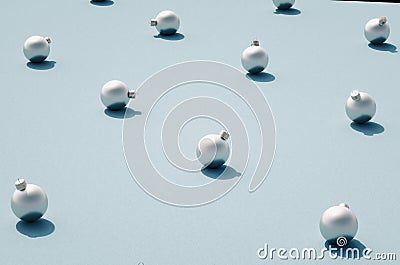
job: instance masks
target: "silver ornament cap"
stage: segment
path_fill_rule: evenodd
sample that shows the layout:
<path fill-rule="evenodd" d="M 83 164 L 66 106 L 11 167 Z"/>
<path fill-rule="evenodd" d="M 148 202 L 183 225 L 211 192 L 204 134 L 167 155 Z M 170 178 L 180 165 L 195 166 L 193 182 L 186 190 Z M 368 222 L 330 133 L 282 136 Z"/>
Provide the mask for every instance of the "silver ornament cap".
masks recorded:
<path fill-rule="evenodd" d="M 19 179 L 15 182 L 15 186 L 17 190 L 22 191 L 26 189 L 27 185 L 27 184 L 25 180 L 26 179 Z"/>
<path fill-rule="evenodd" d="M 229 139 L 230 135 L 227 131 L 224 130 L 220 132 L 220 135 L 221 139 L 225 140 L 225 141 Z"/>
<path fill-rule="evenodd" d="M 132 99 L 136 98 L 136 91 L 134 90 L 129 90 L 128 93 L 128 98 Z"/>
<path fill-rule="evenodd" d="M 350 95 L 352 99 L 356 101 L 360 100 L 361 96 L 359 91 L 357 90 L 353 90 Z"/>
<path fill-rule="evenodd" d="M 387 23 L 387 18 L 385 17 L 380 17 L 379 20 L 379 25 L 382 26 Z"/>
<path fill-rule="evenodd" d="M 251 46 L 260 46 L 260 44 L 259 40 L 254 40 L 251 42 Z"/>

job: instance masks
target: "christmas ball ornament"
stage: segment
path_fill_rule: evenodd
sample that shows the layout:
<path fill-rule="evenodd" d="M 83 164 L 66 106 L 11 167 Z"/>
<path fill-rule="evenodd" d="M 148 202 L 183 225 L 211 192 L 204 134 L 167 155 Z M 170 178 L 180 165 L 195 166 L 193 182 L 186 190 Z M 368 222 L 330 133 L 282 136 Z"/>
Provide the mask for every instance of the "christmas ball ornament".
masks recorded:
<path fill-rule="evenodd" d="M 337 245 L 342 247 L 348 244 L 355 236 L 357 232 L 358 228 L 358 222 L 356 217 L 347 204 L 342 203 L 337 206 L 331 207 L 324 212 L 320 220 L 320 231 L 323 237 L 331 244 Z"/>
<path fill-rule="evenodd" d="M 206 135 L 198 143 L 196 151 L 197 157 L 200 163 L 204 165 L 204 167 L 213 168 L 217 168 L 224 164 L 228 160 L 230 152 L 230 148 L 227 140 L 229 137 L 229 133 L 226 131 L 221 131 L 220 135 L 214 134 Z"/>
<path fill-rule="evenodd" d="M 269 59 L 268 55 L 265 49 L 259 46 L 259 41 L 255 40 L 251 43 L 251 46 L 245 49 L 242 54 L 241 58 L 241 62 L 244 69 L 250 73 L 252 74 L 256 74 L 262 72 L 266 67 L 268 63 Z"/>
<path fill-rule="evenodd" d="M 101 95 L 100 93 L 102 103 L 106 106 L 109 110 L 116 111 L 124 109 L 127 104 L 128 104 L 130 99 L 136 97 L 136 92 L 133 90 L 129 90 L 126 84 L 120 81 L 116 80 L 111 80 L 104 85 L 101 90 Z"/>
<path fill-rule="evenodd" d="M 51 39 L 48 37 L 34 36 L 30 36 L 25 42 L 23 46 L 23 51 L 26 58 L 30 61 L 34 63 L 39 63 L 45 60 L 48 56 L 50 51 L 50 47 Z"/>
<path fill-rule="evenodd" d="M 47 196 L 43 190 L 38 186 L 33 184 L 29 184 L 23 179 L 18 179 L 15 183 L 16 191 L 12 194 L 11 205 L 12 210 L 17 217 L 26 222 L 33 222 L 39 219 L 43 216 L 47 209 L 48 205 L 48 200 Z"/>
<path fill-rule="evenodd" d="M 386 17 L 382 17 L 378 18 L 372 19 L 366 23 L 364 30 L 364 33 L 367 40 L 371 43 L 375 45 L 381 44 L 387 40 L 389 36 L 390 32 L 390 28 Z"/>
<path fill-rule="evenodd" d="M 172 35 L 176 33 L 179 28 L 180 24 L 180 20 L 178 16 L 172 11 L 167 10 L 159 13 L 155 19 L 151 19 L 150 26 L 155 26 L 159 33 L 163 35 Z"/>
<path fill-rule="evenodd" d="M 273 0 L 274 5 L 279 9 L 282 10 L 287 10 L 293 6 L 295 2 L 295 0 Z"/>
<path fill-rule="evenodd" d="M 360 92 L 357 90 L 353 90 L 351 94 L 346 103 L 345 107 L 346 113 L 349 118 L 355 122 L 360 124 L 365 123 L 372 119 L 376 112 L 376 104 L 374 99 L 370 95 L 366 93 Z"/>

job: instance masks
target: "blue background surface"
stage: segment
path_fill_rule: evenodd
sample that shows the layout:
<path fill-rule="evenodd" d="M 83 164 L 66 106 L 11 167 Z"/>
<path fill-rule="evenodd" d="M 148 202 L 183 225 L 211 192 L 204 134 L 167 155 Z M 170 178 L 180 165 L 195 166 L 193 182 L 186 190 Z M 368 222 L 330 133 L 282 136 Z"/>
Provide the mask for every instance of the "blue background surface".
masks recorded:
<path fill-rule="evenodd" d="M 4 265 L 25 264 L 39 265 L 54 264 L 98 265 L 115 264 L 125 265 L 142 263 L 149 264 L 263 264 L 272 262 L 259 260 L 255 251 L 266 243 L 273 247 L 325 247 L 319 231 L 319 217 L 327 207 L 346 201 L 359 218 L 359 231 L 356 237 L 362 244 L 379 252 L 399 252 L 399 190 L 398 165 L 400 142 L 398 71 L 400 64 L 399 54 L 389 44 L 386 51 L 375 50 L 368 46 L 363 34 L 363 26 L 369 19 L 386 15 L 393 31 L 387 42 L 400 46 L 399 5 L 338 2 L 317 0 L 297 1 L 295 7 L 302 13 L 295 15 L 275 14 L 272 2 L 267 0 L 245 1 L 116 1 L 111 6 L 95 6 L 85 0 L 75 1 L 38 0 L 34 1 L 3 1 L 0 11 L 2 30 L 0 76 L 2 87 L 0 154 L 0 263 Z M 140 189 L 129 174 L 124 158 L 121 139 L 122 119 L 107 115 L 99 98 L 100 87 L 110 79 L 120 79 L 134 89 L 155 72 L 175 63 L 191 60 L 210 60 L 222 62 L 241 69 L 240 54 L 256 36 L 269 53 L 270 61 L 266 71 L 275 77 L 258 83 L 267 98 L 275 117 L 277 133 L 276 156 L 269 175 L 259 190 L 251 194 L 247 192 L 249 180 L 245 175 L 239 185 L 223 198 L 206 206 L 195 208 L 180 208 L 166 205 L 152 198 Z M 39 231 L 17 228 L 18 221 L 11 211 L 9 202 L 18 176 L 43 187 L 49 196 L 49 209 Z M 344 110 L 344 104 L 352 89 L 368 92 L 376 99 L 378 109 L 371 130 L 377 133 L 370 136 L 352 128 Z M 52 69 L 30 69 L 22 53 L 23 42 L 31 35 L 50 36 L 53 41 L 47 65 Z M 157 31 L 149 26 L 149 20 L 165 9 L 174 10 L 181 18 L 182 40 L 168 40 L 153 38 Z M 324 259 L 324 263 L 349 263 L 354 261 Z M 298 264 L 307 264 L 311 261 L 294 261 Z M 47 235 L 32 238 L 32 233 Z M 56 231 L 50 233 L 52 223 Z M 187 147 L 193 143 L 188 138 Z M 273 263 L 289 263 L 277 260 Z"/>

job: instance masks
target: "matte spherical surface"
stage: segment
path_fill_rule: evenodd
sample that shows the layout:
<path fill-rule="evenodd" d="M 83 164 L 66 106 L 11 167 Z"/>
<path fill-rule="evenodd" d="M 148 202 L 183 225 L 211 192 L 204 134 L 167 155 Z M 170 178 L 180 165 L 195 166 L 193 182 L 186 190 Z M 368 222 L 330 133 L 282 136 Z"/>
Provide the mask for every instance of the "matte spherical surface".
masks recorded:
<path fill-rule="evenodd" d="M 265 49 L 259 46 L 252 45 L 244 50 L 241 57 L 241 62 L 244 69 L 250 73 L 255 74 L 262 72 L 266 67 L 268 65 L 269 59 L 268 55 Z"/>
<path fill-rule="evenodd" d="M 365 123 L 372 119 L 376 112 L 376 103 L 374 99 L 368 94 L 363 92 L 353 91 L 351 95 L 348 99 L 345 106 L 346 113 L 349 118 L 350 119 L 355 122 L 361 124 Z"/>
<path fill-rule="evenodd" d="M 320 231 L 323 237 L 331 244 L 337 244 L 338 238 L 343 237 L 349 242 L 354 238 L 357 232 L 358 228 L 358 222 L 356 217 L 352 211 L 347 207 L 342 204 L 340 205 L 331 207 L 324 212 L 320 220 Z"/>
<path fill-rule="evenodd" d="M 165 35 L 171 35 L 176 33 L 179 28 L 180 24 L 180 19 L 173 11 L 167 10 L 159 13 L 156 18 L 156 28 L 160 34 Z"/>
<path fill-rule="evenodd" d="M 390 28 L 388 23 L 387 22 L 385 17 L 380 17 L 382 18 L 378 18 L 372 19 L 366 23 L 364 30 L 364 33 L 367 40 L 371 43 L 376 45 L 381 44 L 387 40 L 389 36 L 390 32 Z"/>
<path fill-rule="evenodd" d="M 50 52 L 50 44 L 49 46 L 50 39 L 39 36 L 30 36 L 25 42 L 23 46 L 23 50 L 25 57 L 29 60 L 34 63 L 39 63 L 45 60 L 48 56 Z"/>
<path fill-rule="evenodd" d="M 109 109 L 112 110 L 122 110 L 128 104 L 130 99 L 129 100 L 128 94 L 129 90 L 126 84 L 120 81 L 116 80 L 111 80 L 104 85 L 101 90 L 101 100 L 104 105 Z"/>
<path fill-rule="evenodd" d="M 22 191 L 16 190 L 12 196 L 11 201 L 11 206 L 12 210 L 17 217 L 24 221 L 29 222 L 33 222 L 37 220 L 42 217 L 45 213 L 48 207 L 48 200 L 47 196 L 43 190 L 39 186 L 32 184 L 27 184 L 26 188 Z"/>
<path fill-rule="evenodd" d="M 286 10 L 290 8 L 294 5 L 295 1 L 296 0 L 273 0 L 274 5 L 279 9 L 282 10 Z"/>
<path fill-rule="evenodd" d="M 198 159 L 205 167 L 212 168 L 217 168 L 224 164 L 228 160 L 230 152 L 230 148 L 228 142 L 221 137 L 221 135 L 212 134 L 205 136 L 199 141 L 197 147 L 196 152 Z"/>

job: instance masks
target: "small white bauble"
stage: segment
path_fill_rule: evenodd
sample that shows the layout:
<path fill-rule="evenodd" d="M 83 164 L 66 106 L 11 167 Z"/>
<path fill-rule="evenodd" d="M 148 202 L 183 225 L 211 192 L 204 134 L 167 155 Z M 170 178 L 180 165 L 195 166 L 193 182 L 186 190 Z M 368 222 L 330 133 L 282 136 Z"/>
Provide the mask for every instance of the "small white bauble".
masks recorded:
<path fill-rule="evenodd" d="M 129 90 L 126 84 L 120 81 L 116 80 L 111 80 L 104 85 L 101 90 L 101 95 L 100 93 L 102 103 L 110 110 L 116 111 L 124 109 L 129 102 L 130 98 L 135 98 L 136 94 L 135 90 Z"/>
<path fill-rule="evenodd" d="M 268 65 L 269 59 L 268 55 L 265 49 L 259 46 L 259 41 L 256 40 L 252 42 L 250 47 L 246 48 L 243 52 L 241 57 L 241 61 L 243 68 L 247 71 L 252 74 L 256 74 L 262 72 L 266 67 Z"/>
<path fill-rule="evenodd" d="M 11 202 L 11 206 L 12 210 L 17 217 L 26 222 L 33 222 L 39 219 L 43 216 L 46 211 L 48 207 L 48 200 L 47 196 L 43 190 L 39 186 L 32 184 L 27 184 L 24 179 L 19 179 L 15 182 L 16 190 L 12 195 Z"/>
<path fill-rule="evenodd" d="M 287 10 L 293 6 L 295 2 L 295 0 L 273 0 L 274 5 L 279 9 L 282 10 Z"/>
<path fill-rule="evenodd" d="M 159 13 L 156 18 L 151 20 L 150 24 L 151 26 L 155 26 L 159 33 L 163 35 L 172 35 L 176 33 L 179 28 L 180 24 L 180 20 L 178 16 L 172 11 L 167 10 Z"/>
<path fill-rule="evenodd" d="M 378 18 L 372 19 L 366 23 L 364 30 L 364 33 L 367 40 L 371 43 L 376 45 L 381 44 L 387 40 L 389 36 L 390 32 L 390 28 L 386 17 L 382 17 Z"/>
<path fill-rule="evenodd" d="M 349 118 L 355 122 L 360 124 L 365 123 L 372 119 L 376 112 L 376 105 L 375 101 L 369 94 L 361 92 L 354 90 L 351 94 L 346 103 L 345 107 L 346 113 Z"/>
<path fill-rule="evenodd" d="M 30 36 L 25 42 L 23 46 L 23 50 L 25 57 L 29 60 L 34 63 L 39 63 L 43 61 L 48 57 L 50 50 L 50 45 L 51 41 L 49 37 L 34 36 Z"/>
<path fill-rule="evenodd" d="M 358 230 L 358 222 L 356 217 L 347 204 L 341 203 L 340 205 L 331 207 L 324 212 L 320 220 L 320 231 L 323 237 L 331 244 L 339 245 L 341 247 L 347 245 L 355 236 Z"/>
<path fill-rule="evenodd" d="M 198 143 L 196 151 L 197 157 L 200 163 L 204 165 L 204 167 L 213 168 L 217 168 L 224 164 L 228 160 L 230 152 L 230 148 L 227 140 L 229 137 L 229 133 L 223 130 L 219 135 L 213 134 L 208 135 L 203 137 Z"/>

